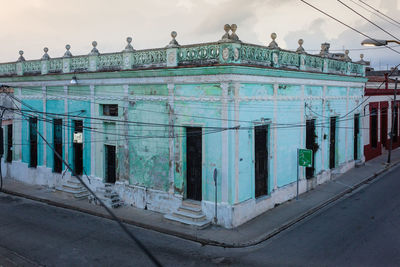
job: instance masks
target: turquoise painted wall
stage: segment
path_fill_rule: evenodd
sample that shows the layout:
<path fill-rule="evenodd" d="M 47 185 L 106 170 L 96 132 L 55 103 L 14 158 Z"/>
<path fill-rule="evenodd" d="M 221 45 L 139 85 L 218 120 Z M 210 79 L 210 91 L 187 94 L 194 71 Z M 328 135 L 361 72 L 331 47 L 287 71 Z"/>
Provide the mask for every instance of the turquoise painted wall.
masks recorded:
<path fill-rule="evenodd" d="M 337 166 L 353 158 L 352 120 L 346 121 L 339 117 L 346 115 L 346 96 L 362 96 L 362 88 L 351 88 L 348 93 L 347 87 L 327 86 L 325 95 L 323 86 L 304 86 L 303 92 L 301 84 L 278 84 L 274 90 L 273 84 L 264 83 L 228 83 L 227 95 L 223 96 L 220 83 L 198 83 L 191 84 L 176 84 L 173 90 L 175 98 L 183 97 L 185 99 L 175 99 L 173 108 L 168 105 L 168 89 L 167 84 L 128 85 L 128 95 L 137 100 L 130 100 L 126 107 L 128 120 L 134 122 L 156 123 L 160 126 L 152 126 L 133 123 L 129 125 L 129 171 L 123 164 L 125 159 L 124 146 L 127 139 L 119 135 L 124 134 L 125 126 L 123 122 L 107 123 L 85 119 L 84 126 L 90 126 L 100 132 L 95 135 L 95 160 L 96 166 L 95 175 L 104 179 L 104 144 L 117 145 L 118 173 L 129 172 L 129 183 L 164 191 L 168 191 L 172 187 L 176 194 L 185 194 L 186 180 L 186 147 L 185 128 L 179 126 L 203 126 L 203 159 L 202 184 L 204 200 L 214 201 L 215 187 L 213 179 L 214 168 L 218 169 L 218 202 L 222 199 L 222 186 L 223 154 L 223 141 L 227 142 L 228 156 L 226 154 L 228 186 L 227 190 L 228 202 L 232 204 L 254 198 L 254 131 L 252 127 L 263 121 L 269 123 L 268 147 L 269 155 L 269 166 L 268 189 L 269 193 L 275 188 L 274 177 L 278 188 L 293 183 L 296 179 L 296 149 L 305 146 L 305 118 L 316 118 L 317 141 L 320 147 L 315 156 L 316 173 L 329 169 L 329 116 L 338 116 L 337 131 Z M 116 73 L 90 74 L 81 77 L 91 78 L 126 77 L 129 73 L 136 77 L 201 74 L 220 74 L 218 70 L 240 74 L 326 80 L 337 81 L 351 81 L 362 82 L 362 78 L 285 71 L 281 70 L 262 70 L 255 68 L 213 68 L 207 69 L 203 68 L 183 70 L 125 72 L 115 77 Z M 91 110 L 91 103 L 87 100 L 68 100 L 68 113 L 73 114 L 78 111 L 85 110 L 80 115 L 107 118 L 101 114 L 101 104 L 119 104 L 119 116 L 113 119 L 124 120 L 125 101 L 119 100 L 111 100 L 112 97 L 123 97 L 127 88 L 122 85 L 95 85 L 94 90 L 95 96 L 105 98 L 94 101 L 95 110 Z M 84 129 L 84 163 L 86 172 L 91 173 L 91 130 Z M 169 112 L 173 112 L 174 128 L 174 165 L 170 162 L 169 121 Z M 64 100 L 48 100 L 46 104 L 47 112 L 64 112 Z M 69 86 L 69 94 L 78 97 L 90 95 L 90 86 Z M 42 100 L 25 100 L 41 112 L 43 106 Z M 232 127 L 240 125 L 241 129 L 216 132 L 210 127 Z M 23 145 L 22 162 L 29 162 L 29 146 Z M 73 164 L 72 143 L 68 143 L 64 152 L 68 149 L 68 161 Z M 52 152 L 47 149 L 47 167 L 52 167 Z M 357 104 L 351 97 L 348 101 L 347 111 L 353 109 Z M 27 122 L 23 122 L 22 137 L 27 142 Z M 316 97 L 305 100 L 312 111 L 306 109 L 303 101 L 298 99 L 303 95 L 307 97 Z M 39 145 L 39 165 L 43 163 L 43 145 Z M 52 138 L 52 125 L 47 125 L 47 136 Z M 63 91 L 63 87 L 48 87 L 49 91 Z M 173 169 L 174 183 L 170 185 L 169 174 Z M 31 94 L 41 94 L 41 88 L 36 88 Z M 72 141 L 72 128 L 68 128 L 68 134 Z M 321 100 L 324 95 L 336 99 Z M 234 102 L 235 96 L 243 98 L 238 102 Z M 72 116 L 67 123 L 72 127 Z M 226 114 L 228 121 L 220 120 Z M 42 122 L 39 122 L 39 129 L 43 129 Z M 235 151 L 239 153 L 236 161 Z M 343 141 L 347 135 L 347 144 Z"/>

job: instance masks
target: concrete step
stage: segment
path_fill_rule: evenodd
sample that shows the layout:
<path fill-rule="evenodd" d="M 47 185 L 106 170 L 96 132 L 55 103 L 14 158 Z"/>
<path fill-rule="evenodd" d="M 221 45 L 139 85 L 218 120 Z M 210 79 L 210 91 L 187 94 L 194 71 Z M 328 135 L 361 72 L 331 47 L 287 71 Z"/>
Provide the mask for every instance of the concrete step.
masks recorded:
<path fill-rule="evenodd" d="M 164 214 L 164 218 L 169 221 L 175 223 L 182 225 L 182 224 L 188 226 L 198 229 L 203 229 L 209 226 L 212 223 L 208 220 L 205 220 L 197 222 L 194 222 L 190 220 L 187 220 L 176 217 L 170 214 L 166 214 L 165 216 Z"/>
<path fill-rule="evenodd" d="M 182 202 L 182 206 L 190 207 L 195 208 L 200 208 L 201 210 L 201 202 L 199 201 L 191 200 L 187 199 L 183 201 Z"/>
<path fill-rule="evenodd" d="M 114 193 L 106 193 L 105 192 L 104 197 L 108 198 L 112 198 L 110 199 L 115 198 L 119 198 L 119 195 L 117 193 L 113 192 Z"/>
<path fill-rule="evenodd" d="M 178 210 L 186 212 L 189 212 L 193 214 L 201 214 L 202 212 L 202 211 L 201 207 L 184 206 L 182 206 L 184 205 L 180 206 Z"/>
<path fill-rule="evenodd" d="M 85 192 L 74 194 L 74 197 L 78 199 L 87 199 L 89 196 L 90 195 L 88 191 Z"/>
<path fill-rule="evenodd" d="M 67 181 L 67 183 L 71 183 L 80 184 L 80 181 L 77 179 L 73 177 L 70 177 Z"/>
<path fill-rule="evenodd" d="M 113 202 L 111 205 L 112 208 L 117 208 L 124 205 L 124 202 L 123 201 L 119 201 L 117 202 Z"/>
<path fill-rule="evenodd" d="M 81 184 L 69 183 L 65 183 L 67 184 L 63 184 L 63 187 L 71 189 L 79 189 L 84 188 Z"/>
<path fill-rule="evenodd" d="M 64 187 L 60 190 L 67 193 L 76 194 L 87 192 L 87 191 L 86 189 L 76 190 L 71 190 L 67 188 Z"/>
<path fill-rule="evenodd" d="M 197 222 L 202 221 L 206 219 L 206 217 L 205 215 L 201 213 L 202 214 L 194 214 L 189 212 L 179 211 L 179 210 L 175 212 L 174 211 L 173 216 L 178 217 L 185 220 L 191 220 L 189 221 Z"/>

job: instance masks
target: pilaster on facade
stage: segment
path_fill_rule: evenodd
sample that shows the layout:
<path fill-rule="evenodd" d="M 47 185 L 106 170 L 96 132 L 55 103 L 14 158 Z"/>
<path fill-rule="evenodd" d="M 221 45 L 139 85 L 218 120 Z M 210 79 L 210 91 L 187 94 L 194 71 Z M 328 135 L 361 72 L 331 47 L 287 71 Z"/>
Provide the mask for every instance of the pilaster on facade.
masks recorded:
<path fill-rule="evenodd" d="M 235 189 L 237 189 L 237 191 L 239 187 L 238 183 L 239 179 L 239 149 L 240 145 L 239 140 L 239 128 L 234 129 L 235 151 L 235 158 L 234 156 L 235 161 L 234 166 L 235 164 Z M 235 127 L 239 125 L 240 112 L 239 105 L 240 107 L 239 93 L 240 87 L 240 83 L 237 82 L 233 84 L 234 88 L 234 111 L 233 109 L 234 115 L 234 120 Z M 236 192 L 236 202 L 238 202 L 238 192 Z"/>
<path fill-rule="evenodd" d="M 274 127 L 273 130 L 273 141 L 272 139 L 273 145 L 273 190 L 277 190 L 278 189 L 277 164 L 278 166 L 277 157 L 278 157 L 277 152 L 278 154 L 277 142 L 278 136 L 277 131 L 277 127 Z M 277 122 L 277 99 L 276 99 L 278 94 L 279 84 L 274 82 L 273 87 L 273 93 L 274 97 L 273 104 L 273 123 L 276 124 Z"/>
<path fill-rule="evenodd" d="M 168 173 L 169 179 L 169 194 L 174 194 L 175 178 L 175 126 L 174 128 L 175 122 L 175 109 L 174 105 L 175 91 L 175 84 L 171 83 L 170 82 L 167 86 L 168 90 L 168 120 L 169 126 L 168 133 L 169 139 L 168 137 L 169 153 L 169 175 Z"/>
<path fill-rule="evenodd" d="M 129 142 L 129 123 L 128 125 L 129 117 L 129 85 L 124 85 L 123 88 L 124 92 L 123 109 L 123 116 L 124 120 L 123 133 L 124 136 L 123 151 L 124 156 L 123 161 L 121 164 L 123 164 L 123 172 L 120 176 L 120 180 L 121 180 L 125 183 L 129 184 L 130 172 L 130 163 Z"/>
<path fill-rule="evenodd" d="M 345 160 L 347 161 L 349 160 L 348 155 L 348 131 L 349 133 L 348 121 L 350 120 L 346 119 L 345 122 Z M 350 91 L 350 87 L 347 87 L 346 90 L 346 108 L 345 113 L 346 115 L 354 118 L 355 111 L 354 111 L 350 114 L 348 114 L 349 110 L 349 99 L 348 99 Z"/>
<path fill-rule="evenodd" d="M 321 141 L 321 162 L 322 168 L 323 170 L 327 169 L 327 166 L 325 166 L 325 162 L 326 146 L 327 145 L 324 136 L 325 138 L 325 126 L 324 128 L 325 123 L 323 123 L 321 127 L 321 136 L 323 137 Z M 322 102 L 322 120 L 327 120 L 326 117 L 326 94 L 327 87 L 328 86 L 324 85 L 322 95 L 323 95 Z"/>
<path fill-rule="evenodd" d="M 95 131 L 91 132 L 91 144 L 90 142 L 91 150 L 91 160 L 90 158 L 91 164 L 91 174 L 94 178 L 96 175 L 96 158 L 97 153 L 96 148 L 96 140 L 97 134 Z M 90 85 L 90 109 L 92 116 L 93 117 L 97 117 L 95 100 L 95 87 L 94 85 Z M 96 127 L 92 118 L 90 122 L 91 123 L 91 127 L 95 128 Z"/>
<path fill-rule="evenodd" d="M 221 184 L 221 202 L 227 202 L 228 200 L 229 181 L 228 180 L 229 156 L 228 137 L 228 133 L 226 130 L 222 132 L 222 145 L 221 149 L 222 149 L 221 153 L 222 157 Z M 228 97 L 229 83 L 221 83 L 220 86 L 222 91 L 221 98 L 221 103 L 222 107 L 221 114 L 221 124 L 222 128 L 228 128 Z M 239 201 L 238 200 L 238 189 L 239 177 L 235 173 L 235 202 Z M 237 144 L 235 144 L 235 156 L 238 151 Z"/>
<path fill-rule="evenodd" d="M 43 113 L 43 119 L 42 123 L 43 127 L 43 132 L 42 134 L 45 140 L 47 140 L 47 98 L 47 90 L 46 86 L 42 86 L 42 93 L 43 99 L 42 97 Z M 47 146 L 46 142 L 42 142 L 43 146 L 43 166 L 47 166 Z"/>
<path fill-rule="evenodd" d="M 305 97 L 305 86 L 303 85 L 301 85 L 301 97 L 303 101 L 302 101 L 304 104 L 301 105 L 300 117 L 301 125 L 306 125 L 305 109 L 305 102 L 306 104 Z M 300 148 L 306 148 L 304 133 L 304 127 L 301 127 L 300 132 Z M 300 173 L 299 171 L 299 179 L 305 179 L 304 171 L 303 169 Z"/>
<path fill-rule="evenodd" d="M 67 145 L 63 147 L 65 147 L 64 151 L 65 155 L 64 159 L 69 165 L 69 147 L 70 147 L 72 143 L 70 139 L 71 139 L 69 132 L 69 127 L 64 127 L 63 135 Z M 64 121 L 64 125 L 70 125 L 69 121 L 70 121 L 69 113 L 68 98 L 68 86 L 65 86 L 63 87 L 64 91 L 64 115 L 65 113 Z"/>

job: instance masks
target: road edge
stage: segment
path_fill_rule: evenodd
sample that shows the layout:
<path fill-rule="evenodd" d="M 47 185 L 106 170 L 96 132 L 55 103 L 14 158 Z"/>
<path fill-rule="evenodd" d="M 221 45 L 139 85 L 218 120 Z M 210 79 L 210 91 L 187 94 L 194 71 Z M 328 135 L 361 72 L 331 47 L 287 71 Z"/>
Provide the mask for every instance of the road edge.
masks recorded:
<path fill-rule="evenodd" d="M 227 248 L 243 248 L 253 246 L 261 243 L 273 237 L 297 223 L 301 221 L 330 204 L 338 200 L 347 194 L 357 189 L 363 185 L 373 180 L 383 173 L 391 169 L 399 164 L 400 160 L 399 160 L 377 171 L 353 186 L 348 188 L 334 196 L 308 210 L 302 214 L 288 221 L 277 228 L 262 235 L 258 238 L 246 242 L 236 243 L 228 243 L 215 241 L 172 230 L 151 225 L 132 220 L 119 217 L 121 221 L 127 224 L 149 230 L 152 230 L 157 232 L 174 236 L 206 245 L 217 246 Z M 50 199 L 41 198 L 10 190 L 4 188 L 0 192 L 24 198 L 58 207 L 81 212 L 95 216 L 113 220 L 110 215 L 101 213 L 91 210 L 50 200 Z"/>

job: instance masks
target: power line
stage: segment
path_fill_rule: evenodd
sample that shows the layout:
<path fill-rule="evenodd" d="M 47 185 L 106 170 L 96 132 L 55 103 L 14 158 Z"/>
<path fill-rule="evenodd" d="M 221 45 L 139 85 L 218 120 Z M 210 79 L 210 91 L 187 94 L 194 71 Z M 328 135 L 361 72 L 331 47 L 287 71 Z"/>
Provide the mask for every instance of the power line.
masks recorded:
<path fill-rule="evenodd" d="M 394 22 L 398 24 L 399 26 L 400 24 L 400 22 L 399 22 L 383 13 L 377 9 L 368 4 L 361 0 L 358 0 L 362 3 L 370 8 L 374 10 L 380 14 L 384 16 Z"/>
<path fill-rule="evenodd" d="M 381 30 L 397 40 L 400 41 L 400 39 L 399 39 L 395 36 L 383 28 L 367 18 L 349 6 L 341 1 L 342 0 L 336 0 L 344 6 L 352 11 L 367 21 Z"/>
<path fill-rule="evenodd" d="M 96 196 L 96 195 L 90 188 L 83 180 L 80 176 L 80 175 L 75 174 L 74 170 L 72 168 L 55 149 L 51 145 L 36 128 L 35 130 L 36 132 L 40 137 L 46 144 L 54 153 L 65 165 L 75 176 L 79 181 L 95 198 L 103 207 L 109 214 L 119 225 L 122 229 L 137 245 L 143 252 L 147 255 L 154 265 L 158 266 L 162 266 L 161 264 L 147 248 L 142 244 L 140 240 L 136 238 L 120 220 L 104 203 L 101 199 Z M 16 106 L 13 98 L 15 97 L 11 97 L 12 102 L 13 102 L 17 109 L 19 109 L 17 105 Z"/>
<path fill-rule="evenodd" d="M 383 16 L 382 16 L 378 13 L 374 12 L 358 3 L 353 0 L 350 0 L 351 2 L 355 4 L 361 8 L 374 15 L 391 24 L 396 27 L 400 28 L 400 25 L 398 24 L 396 24 L 391 21 Z"/>
<path fill-rule="evenodd" d="M 299 0 L 302 2 L 306 4 L 314 9 L 327 16 L 341 24 L 358 33 L 378 43 L 379 43 L 379 41 L 356 29 L 334 17 L 326 12 L 320 9 L 304 0 Z M 400 52 L 390 47 L 391 46 L 383 45 L 387 48 L 398 54 L 400 54 Z"/>

